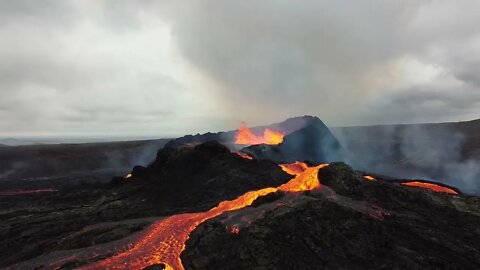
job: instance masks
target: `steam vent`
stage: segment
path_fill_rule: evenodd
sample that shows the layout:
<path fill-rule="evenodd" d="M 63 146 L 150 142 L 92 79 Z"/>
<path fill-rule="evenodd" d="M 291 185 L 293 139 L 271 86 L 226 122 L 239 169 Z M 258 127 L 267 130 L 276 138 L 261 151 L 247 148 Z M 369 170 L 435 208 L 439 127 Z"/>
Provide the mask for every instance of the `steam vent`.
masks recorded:
<path fill-rule="evenodd" d="M 4 204 L 35 199 L 38 206 L 26 212 L 13 209 L 2 212 L 0 266 L 9 269 L 229 269 L 443 269 L 480 269 L 480 199 L 439 181 L 394 176 L 369 170 L 362 155 L 353 152 L 318 117 L 302 116 L 267 126 L 251 127 L 242 122 L 238 130 L 185 136 L 170 141 L 158 149 L 155 158 L 143 166 L 138 165 L 112 179 L 108 184 L 82 185 L 69 189 L 63 189 L 21 197 L 3 194 Z"/>

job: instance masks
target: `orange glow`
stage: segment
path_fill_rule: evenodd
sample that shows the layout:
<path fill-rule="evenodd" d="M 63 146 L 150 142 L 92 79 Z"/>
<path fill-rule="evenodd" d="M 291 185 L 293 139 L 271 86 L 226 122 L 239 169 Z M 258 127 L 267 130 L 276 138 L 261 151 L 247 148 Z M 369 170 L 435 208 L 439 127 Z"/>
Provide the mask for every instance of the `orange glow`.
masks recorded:
<path fill-rule="evenodd" d="M 264 130 L 263 136 L 258 136 L 253 133 L 247 126 L 243 121 L 241 126 L 238 130 L 235 137 L 235 144 L 243 144 L 247 145 L 260 144 L 267 144 L 274 145 L 279 144 L 283 142 L 284 134 L 280 132 L 267 129 Z"/>
<path fill-rule="evenodd" d="M 231 201 L 224 201 L 220 203 L 215 207 L 206 212 L 180 214 L 171 216 L 157 222 L 152 225 L 129 250 L 91 265 L 79 269 L 141 269 L 149 265 L 163 263 L 167 265 L 167 269 L 184 270 L 180 257 L 180 255 L 185 248 L 185 244 L 188 239 L 191 232 L 199 225 L 207 220 L 220 215 L 226 212 L 240 209 L 250 205 L 259 197 L 275 192 L 279 190 L 287 192 L 296 192 L 316 189 L 320 187 L 320 183 L 318 177 L 318 171 L 329 164 L 324 164 L 317 166 L 304 168 L 303 172 L 297 174 L 293 179 L 277 188 L 270 187 L 254 191 L 250 191 Z M 229 233 L 237 234 L 241 231 L 238 227 L 233 227 Z"/>
<path fill-rule="evenodd" d="M 132 177 L 132 175 L 133 174 L 129 173 L 123 178 L 128 179 Z"/>
<path fill-rule="evenodd" d="M 373 177 L 368 175 L 365 176 L 363 176 L 365 180 L 370 181 L 376 181 L 378 180 Z"/>
<path fill-rule="evenodd" d="M 414 187 L 419 187 L 429 189 L 435 192 L 445 193 L 457 195 L 459 193 L 454 190 L 447 187 L 431 183 L 416 181 L 414 181 L 412 182 L 401 183 L 401 185 L 409 186 Z"/>
<path fill-rule="evenodd" d="M 232 234 L 239 234 L 240 230 L 238 227 L 233 226 L 230 231 Z"/>
<path fill-rule="evenodd" d="M 282 164 L 279 166 L 283 169 L 282 170 L 291 175 L 298 175 L 302 173 L 308 168 L 307 164 L 302 162 L 296 161 L 296 162 L 288 164 Z"/>
<path fill-rule="evenodd" d="M 253 157 L 252 157 L 245 153 L 238 151 L 237 152 L 233 152 L 236 154 L 245 159 L 253 160 Z"/>

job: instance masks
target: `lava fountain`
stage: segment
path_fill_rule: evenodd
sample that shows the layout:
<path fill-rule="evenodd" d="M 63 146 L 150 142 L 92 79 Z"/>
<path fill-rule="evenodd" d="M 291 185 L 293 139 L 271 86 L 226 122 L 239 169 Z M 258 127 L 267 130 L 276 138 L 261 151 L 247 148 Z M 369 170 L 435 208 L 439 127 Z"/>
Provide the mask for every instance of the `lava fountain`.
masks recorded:
<path fill-rule="evenodd" d="M 318 171 L 329 164 L 324 164 L 312 167 L 309 167 L 303 163 L 297 162 L 293 164 L 284 164 L 280 166 L 290 174 L 296 176 L 288 182 L 276 188 L 270 187 L 254 191 L 248 192 L 233 200 L 221 202 L 215 207 L 206 212 L 194 213 L 189 213 L 174 215 L 154 223 L 136 243 L 134 243 L 132 248 L 127 251 L 91 265 L 86 266 L 80 269 L 141 269 L 150 265 L 162 263 L 166 265 L 167 269 L 184 270 L 180 257 L 180 255 L 185 248 L 185 244 L 188 239 L 190 234 L 197 226 L 206 221 L 222 214 L 226 212 L 240 209 L 250 205 L 259 197 L 278 191 L 291 192 L 296 192 L 316 189 L 320 187 L 320 182 L 318 178 Z"/>
<path fill-rule="evenodd" d="M 254 134 L 247 126 L 243 121 L 241 126 L 238 130 L 235 137 L 235 144 L 253 145 L 254 144 L 269 144 L 274 145 L 279 144 L 283 142 L 284 134 L 280 132 L 271 130 L 267 128 L 264 131 L 263 136 L 259 136 Z"/>

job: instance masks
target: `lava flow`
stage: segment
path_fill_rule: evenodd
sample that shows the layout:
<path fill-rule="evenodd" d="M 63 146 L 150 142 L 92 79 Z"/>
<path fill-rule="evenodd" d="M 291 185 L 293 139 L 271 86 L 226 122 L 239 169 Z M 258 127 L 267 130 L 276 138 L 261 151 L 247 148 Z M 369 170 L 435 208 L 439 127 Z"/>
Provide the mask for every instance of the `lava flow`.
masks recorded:
<path fill-rule="evenodd" d="M 249 155 L 245 153 L 238 151 L 234 152 L 234 153 L 245 159 L 252 160 L 254 160 L 252 159 L 254 158 Z"/>
<path fill-rule="evenodd" d="M 241 126 L 238 130 L 236 134 L 235 140 L 235 144 L 243 144 L 247 145 L 260 144 L 267 144 L 274 145 L 279 144 L 283 142 L 284 134 L 277 131 L 273 131 L 268 128 L 264 130 L 263 136 L 258 136 L 253 133 L 247 126 L 243 121 Z"/>
<path fill-rule="evenodd" d="M 401 185 L 416 187 L 425 188 L 425 189 L 429 189 L 435 192 L 452 194 L 454 195 L 458 195 L 458 192 L 450 188 L 443 186 L 431 183 L 425 182 L 415 181 L 411 181 L 413 182 L 409 182 L 401 183 Z"/>
<path fill-rule="evenodd" d="M 376 178 L 373 177 L 368 175 L 364 175 L 366 176 L 363 176 L 365 180 L 370 181 L 377 181 Z"/>
<path fill-rule="evenodd" d="M 288 164 L 282 164 L 279 166 L 283 169 L 282 170 L 291 175 L 298 175 L 304 172 L 308 167 L 308 165 L 307 164 L 302 162 L 296 161 L 296 162 Z"/>
<path fill-rule="evenodd" d="M 164 263 L 168 269 L 183 270 L 184 268 L 180 259 L 180 255 L 185 248 L 185 244 L 191 232 L 200 224 L 225 212 L 241 209 L 252 204 L 257 198 L 279 190 L 287 192 L 296 192 L 316 189 L 320 187 L 320 183 L 318 177 L 318 171 L 329 164 L 326 164 L 310 167 L 303 163 L 299 163 L 280 165 L 285 170 L 294 167 L 298 169 L 291 169 L 290 173 L 296 176 L 288 182 L 276 188 L 271 187 L 248 192 L 233 200 L 220 202 L 217 206 L 206 212 L 196 213 L 190 213 L 174 215 L 154 223 L 134 245 L 130 250 L 99 262 L 82 268 L 83 269 L 141 269 L 150 265 Z"/>

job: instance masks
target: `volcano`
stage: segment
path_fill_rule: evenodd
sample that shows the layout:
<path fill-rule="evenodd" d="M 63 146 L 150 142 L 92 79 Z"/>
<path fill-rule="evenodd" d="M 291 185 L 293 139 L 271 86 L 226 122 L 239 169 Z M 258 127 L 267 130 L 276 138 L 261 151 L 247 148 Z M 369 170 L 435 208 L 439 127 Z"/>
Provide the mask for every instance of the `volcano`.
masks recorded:
<path fill-rule="evenodd" d="M 38 205 L 28 209 L 10 209 L 1 214 L 5 225 L 1 227 L 2 243 L 0 254 L 1 266 L 10 269 L 302 269 L 480 269 L 480 199 L 438 182 L 418 179 L 400 179 L 354 169 L 356 162 L 319 118 L 305 116 L 266 126 L 249 128 L 243 123 L 239 130 L 185 136 L 171 141 L 157 152 L 155 159 L 146 167 L 138 166 L 121 176 L 114 177 L 109 184 L 31 195 Z M 26 196 L 10 199 L 25 200 Z"/>

